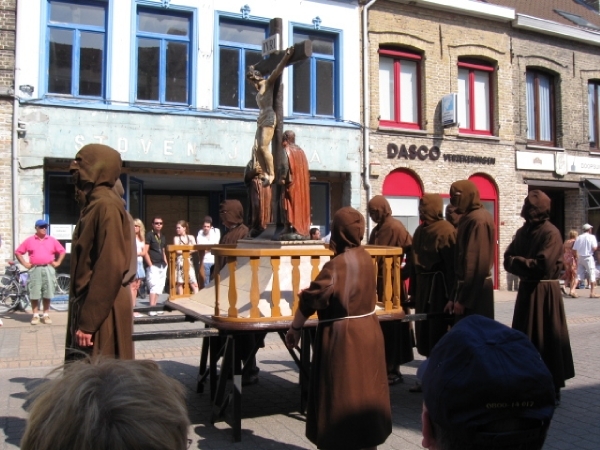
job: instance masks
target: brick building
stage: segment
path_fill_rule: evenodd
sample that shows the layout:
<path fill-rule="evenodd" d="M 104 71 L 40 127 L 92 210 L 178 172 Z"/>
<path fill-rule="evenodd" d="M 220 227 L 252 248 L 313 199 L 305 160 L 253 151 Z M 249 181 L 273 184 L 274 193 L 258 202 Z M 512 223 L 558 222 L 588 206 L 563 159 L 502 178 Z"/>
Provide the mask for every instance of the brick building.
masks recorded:
<path fill-rule="evenodd" d="M 552 222 L 565 234 L 587 221 L 600 226 L 600 212 L 590 208 L 598 183 L 594 181 L 595 165 L 600 169 L 600 159 L 595 158 L 595 141 L 588 137 L 596 123 L 589 113 L 593 98 L 600 60 L 600 34 L 592 27 L 600 24 L 600 17 L 586 6 L 571 0 L 544 2 L 497 0 L 486 2 L 459 0 L 452 2 L 437 0 L 385 0 L 368 3 L 368 9 L 368 96 L 365 119 L 368 123 L 365 142 L 369 149 L 365 162 L 369 165 L 367 195 L 383 194 L 390 200 L 394 215 L 405 223 L 411 232 L 418 226 L 418 199 L 424 193 L 439 193 L 447 198 L 452 181 L 469 178 L 478 185 L 485 205 L 495 218 L 498 242 L 494 279 L 496 288 L 506 287 L 506 277 L 502 267 L 502 253 L 523 221 L 519 215 L 523 200 L 529 189 L 543 189 L 553 200 Z M 571 14 L 579 13 L 589 21 L 585 26 L 571 22 L 554 11 L 563 9 Z"/>

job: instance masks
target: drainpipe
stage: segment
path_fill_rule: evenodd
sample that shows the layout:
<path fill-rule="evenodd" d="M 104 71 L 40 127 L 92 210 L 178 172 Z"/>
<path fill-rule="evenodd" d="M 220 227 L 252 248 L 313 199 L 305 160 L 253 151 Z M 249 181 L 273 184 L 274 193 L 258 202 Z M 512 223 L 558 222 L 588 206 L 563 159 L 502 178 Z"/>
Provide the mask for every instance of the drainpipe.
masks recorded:
<path fill-rule="evenodd" d="M 18 30 L 26 29 L 25 16 L 19 13 L 23 5 L 23 0 L 18 0 L 15 5 L 16 10 L 15 45 L 15 62 L 14 85 L 12 128 L 11 163 L 12 176 L 11 179 L 12 184 L 11 189 L 12 211 L 12 252 L 11 259 L 14 259 L 14 252 L 18 245 L 19 236 L 18 229 L 19 224 L 18 215 L 18 189 L 19 177 L 18 166 L 19 162 L 18 158 L 19 144 L 18 128 L 19 108 L 18 87 L 20 83 L 20 69 L 22 57 L 19 56 L 17 37 Z"/>
<path fill-rule="evenodd" d="M 362 48 L 363 68 L 362 72 L 363 78 L 363 117 L 364 121 L 363 136 L 363 180 L 366 193 L 366 200 L 369 201 L 371 197 L 371 185 L 369 179 L 370 154 L 369 141 L 370 111 L 369 70 L 369 55 L 368 32 L 368 9 L 378 0 L 371 0 L 363 6 L 362 13 L 362 40 L 363 50 Z M 370 236 L 371 226 L 371 220 L 367 210 L 366 218 L 367 226 L 367 237 Z"/>

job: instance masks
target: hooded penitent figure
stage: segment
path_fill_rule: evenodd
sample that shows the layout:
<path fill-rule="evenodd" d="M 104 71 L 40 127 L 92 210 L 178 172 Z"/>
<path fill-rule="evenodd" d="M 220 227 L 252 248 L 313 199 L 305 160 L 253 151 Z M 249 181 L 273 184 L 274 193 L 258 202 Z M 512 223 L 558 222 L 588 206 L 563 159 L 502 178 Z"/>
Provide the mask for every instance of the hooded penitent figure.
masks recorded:
<path fill-rule="evenodd" d="M 514 313 L 512 327 L 527 334 L 539 352 L 553 376 L 555 388 L 558 390 L 565 385 L 564 380 L 574 377 L 574 367 L 562 296 L 558 279 L 562 268 L 563 247 L 562 238 L 559 231 L 549 220 L 551 202 L 548 196 L 539 190 L 532 190 L 526 198 L 521 213 L 526 222 L 517 232 L 515 238 L 504 253 L 504 266 L 507 271 L 521 278 Z"/>
<path fill-rule="evenodd" d="M 391 432 L 391 415 L 388 384 L 386 379 L 383 339 L 378 319 L 374 313 L 376 301 L 376 282 L 374 276 L 364 276 L 372 272 L 373 265 L 370 255 L 360 244 L 365 230 L 365 223 L 363 215 L 351 207 L 344 207 L 337 211 L 333 219 L 330 245 L 335 254 L 333 258 L 325 264 L 316 279 L 300 295 L 299 310 L 306 318 L 317 312 L 319 320 L 315 340 L 311 370 L 306 429 L 306 436 L 320 449 L 360 449 L 382 444 Z"/>
<path fill-rule="evenodd" d="M 415 231 L 413 238 L 411 271 L 409 284 L 411 297 L 415 304 L 416 313 L 442 313 L 449 300 L 454 284 L 454 257 L 456 242 L 456 230 L 452 224 L 443 218 L 443 198 L 438 194 L 424 194 L 420 201 L 419 208 L 419 213 L 421 224 Z M 447 331 L 450 323 L 447 319 L 429 319 L 416 322 L 416 338 L 418 352 L 424 356 L 429 356 L 431 350 Z"/>
<path fill-rule="evenodd" d="M 402 281 L 408 278 L 410 270 L 412 239 L 405 227 L 400 221 L 393 218 L 391 208 L 386 198 L 380 195 L 376 195 L 368 203 L 368 209 L 371 219 L 378 224 L 373 229 L 368 241 L 369 245 L 375 245 L 397 247 L 401 247 L 406 257 L 406 264 L 401 273 Z M 414 359 L 410 324 L 397 321 L 380 322 L 384 336 L 387 370 L 391 385 L 401 380 L 399 365 L 410 362 Z M 377 290 L 379 301 L 384 301 L 383 292 L 384 281 L 383 272 L 383 258 L 378 265 Z M 405 303 L 407 295 L 404 284 L 401 281 L 401 303 Z M 405 313 L 409 313 L 408 308 L 404 308 Z"/>
<path fill-rule="evenodd" d="M 132 340 L 133 323 L 131 303 L 131 294 L 128 284 L 133 278 L 130 268 L 132 259 L 134 259 L 132 239 L 131 224 L 122 200 L 113 189 L 121 171 L 121 158 L 118 152 L 107 146 L 99 144 L 91 144 L 83 147 L 77 154 L 70 168 L 77 188 L 85 197 L 86 201 L 73 235 L 71 258 L 71 281 L 69 305 L 69 320 L 66 343 L 66 360 L 75 359 L 84 356 L 81 352 L 93 355 L 100 355 L 128 359 L 135 358 Z M 91 337 L 92 346 L 81 345 Z"/>
<path fill-rule="evenodd" d="M 491 272 L 494 262 L 495 226 L 493 217 L 484 207 L 480 200 L 479 192 L 475 184 L 468 180 L 462 180 L 451 184 L 450 195 L 451 203 L 455 208 L 455 213 L 462 215 L 459 221 L 457 229 L 457 245 L 455 261 L 455 274 L 456 280 L 454 302 L 464 306 L 464 314 L 460 315 L 455 312 L 456 321 L 469 314 L 479 314 L 494 319 L 493 282 Z"/>
<path fill-rule="evenodd" d="M 243 223 L 244 217 L 243 206 L 239 200 L 230 199 L 223 201 L 220 205 L 219 213 L 221 222 L 227 229 L 226 233 L 222 235 L 219 244 L 236 244 L 241 239 L 248 237 L 249 233 L 248 227 Z M 225 264 L 226 258 L 221 257 L 219 261 L 219 266 L 222 270 Z"/>

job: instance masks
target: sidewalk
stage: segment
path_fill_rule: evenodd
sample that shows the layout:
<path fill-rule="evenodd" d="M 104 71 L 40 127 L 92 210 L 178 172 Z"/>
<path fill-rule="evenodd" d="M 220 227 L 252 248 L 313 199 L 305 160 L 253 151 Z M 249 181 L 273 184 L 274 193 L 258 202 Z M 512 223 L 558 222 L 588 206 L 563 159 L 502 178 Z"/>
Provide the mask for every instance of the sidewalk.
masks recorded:
<path fill-rule="evenodd" d="M 597 348 L 600 341 L 600 300 L 587 298 L 590 291 L 581 290 L 579 299 L 564 298 L 576 368 L 576 378 L 567 381 L 561 406 L 557 409 L 544 450 L 600 449 L 600 375 L 600 358 Z M 3 319 L 5 324 L 0 330 L 0 449 L 16 449 L 24 428 L 27 415 L 23 408 L 27 394 L 51 369 L 62 361 L 66 323 L 66 312 L 53 312 L 53 325 L 29 325 L 30 315 L 22 313 Z M 242 442 L 235 444 L 235 449 L 315 449 L 304 436 L 305 418 L 298 413 L 299 403 L 298 374 L 294 364 L 277 335 L 271 333 L 266 340 L 266 348 L 260 350 L 257 356 L 261 371 L 259 384 L 245 388 L 242 409 Z M 210 425 L 211 408 L 208 391 L 198 395 L 195 391 L 201 343 L 199 339 L 136 342 L 136 357 L 156 359 L 166 373 L 182 382 L 188 388 L 188 406 L 192 425 L 188 435 L 193 440 L 192 449 L 223 449 L 232 447 L 232 438 L 229 426 L 225 422 Z M 423 358 L 415 353 L 415 361 L 404 366 L 405 383 L 390 387 L 393 419 L 393 432 L 384 445 L 380 446 L 382 450 L 419 449 L 421 440 L 420 429 L 421 395 L 408 393 L 408 388 L 414 383 L 416 370 Z M 516 292 L 496 291 L 496 319 L 510 325 Z M 173 329 L 197 328 L 199 324 L 179 324 L 164 325 Z M 148 330 L 159 325 L 147 325 L 142 328 Z"/>

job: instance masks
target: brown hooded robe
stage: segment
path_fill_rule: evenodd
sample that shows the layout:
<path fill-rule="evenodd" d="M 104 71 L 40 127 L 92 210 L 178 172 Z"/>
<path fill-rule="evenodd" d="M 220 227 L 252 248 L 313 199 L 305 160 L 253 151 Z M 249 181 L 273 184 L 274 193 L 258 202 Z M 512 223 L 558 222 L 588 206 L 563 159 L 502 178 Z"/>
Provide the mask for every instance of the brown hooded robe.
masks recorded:
<path fill-rule="evenodd" d="M 494 319 L 494 305 L 493 282 L 491 272 L 494 262 L 495 232 L 495 226 L 493 218 L 480 201 L 479 191 L 474 183 L 468 180 L 460 180 L 451 185 L 450 194 L 452 205 L 456 208 L 455 212 L 462 215 L 457 228 L 457 250 L 455 254 L 455 273 L 456 279 L 454 301 L 459 303 L 465 307 L 465 312 L 463 316 L 456 316 L 456 321 L 470 314 L 478 314 Z"/>
<path fill-rule="evenodd" d="M 335 255 L 323 268 L 315 280 L 300 294 L 299 309 L 306 318 L 317 312 L 319 319 L 314 345 L 314 351 L 311 368 L 306 428 L 306 435 L 318 448 L 351 450 L 379 445 L 384 442 L 391 432 L 391 412 L 383 346 L 383 338 L 377 316 L 373 313 L 376 302 L 376 282 L 374 277 L 364 276 L 374 270 L 370 254 L 360 245 L 365 229 L 364 217 L 353 208 L 344 207 L 334 214 L 330 245 Z"/>
<path fill-rule="evenodd" d="M 574 377 L 574 367 L 564 306 L 558 279 L 562 268 L 563 244 L 559 230 L 549 220 L 550 206 L 551 202 L 547 195 L 538 190 L 532 190 L 526 198 L 521 213 L 526 222 L 517 232 L 515 238 L 504 253 L 504 266 L 507 271 L 518 276 L 521 280 L 515 305 L 512 327 L 527 334 L 530 339 L 539 352 L 553 376 L 556 390 L 565 386 L 564 380 Z"/>
<path fill-rule="evenodd" d="M 225 222 L 233 224 L 233 228 L 228 228 L 226 233 L 222 234 L 219 244 L 237 244 L 238 240 L 248 237 L 249 233 L 249 229 L 243 222 L 244 218 L 243 207 L 239 200 L 232 199 L 230 200 L 226 200 L 221 203 L 219 212 L 221 221 L 224 225 Z M 219 270 L 226 266 L 226 257 L 219 257 L 219 262 L 218 264 Z"/>
<path fill-rule="evenodd" d="M 124 208 L 122 200 L 112 189 L 121 172 L 121 158 L 118 152 L 108 146 L 97 144 L 91 144 L 83 147 L 77 154 L 71 168 L 78 189 L 86 193 L 87 203 L 83 209 L 73 235 L 71 258 L 71 279 L 65 360 L 71 360 L 83 357 L 82 352 L 95 356 L 100 355 L 128 359 L 134 359 L 134 349 L 132 340 L 133 322 L 130 291 L 128 284 L 133 278 L 130 270 L 133 246 L 130 220 Z M 75 335 L 77 329 L 93 335 L 93 347 L 82 348 L 77 345 Z"/>
<path fill-rule="evenodd" d="M 415 303 L 415 313 L 442 313 L 447 303 L 450 299 L 451 290 L 454 284 L 454 255 L 456 243 L 456 230 L 452 224 L 443 218 L 443 198 L 438 194 L 424 194 L 420 201 L 419 209 L 421 224 L 415 231 L 413 238 L 411 271 L 410 278 L 410 289 L 411 297 Z M 429 356 L 431 350 L 446 332 L 451 321 L 441 318 L 415 322 L 417 351 L 424 356 Z"/>
<path fill-rule="evenodd" d="M 401 273 L 402 280 L 400 284 L 401 288 L 401 303 L 406 302 L 406 292 L 403 281 L 409 276 L 411 255 L 412 238 L 402 223 L 392 217 L 390 204 L 382 195 L 376 195 L 368 202 L 368 210 L 377 225 L 372 231 L 368 243 L 374 245 L 397 247 L 402 247 L 407 263 Z M 381 322 L 382 331 L 384 335 L 386 362 L 389 369 L 414 360 L 413 347 L 410 324 L 397 321 Z M 384 284 L 383 271 L 383 258 L 378 263 L 377 290 L 379 302 L 383 300 L 383 288 Z M 405 307 L 404 312 L 409 314 L 409 309 Z"/>

